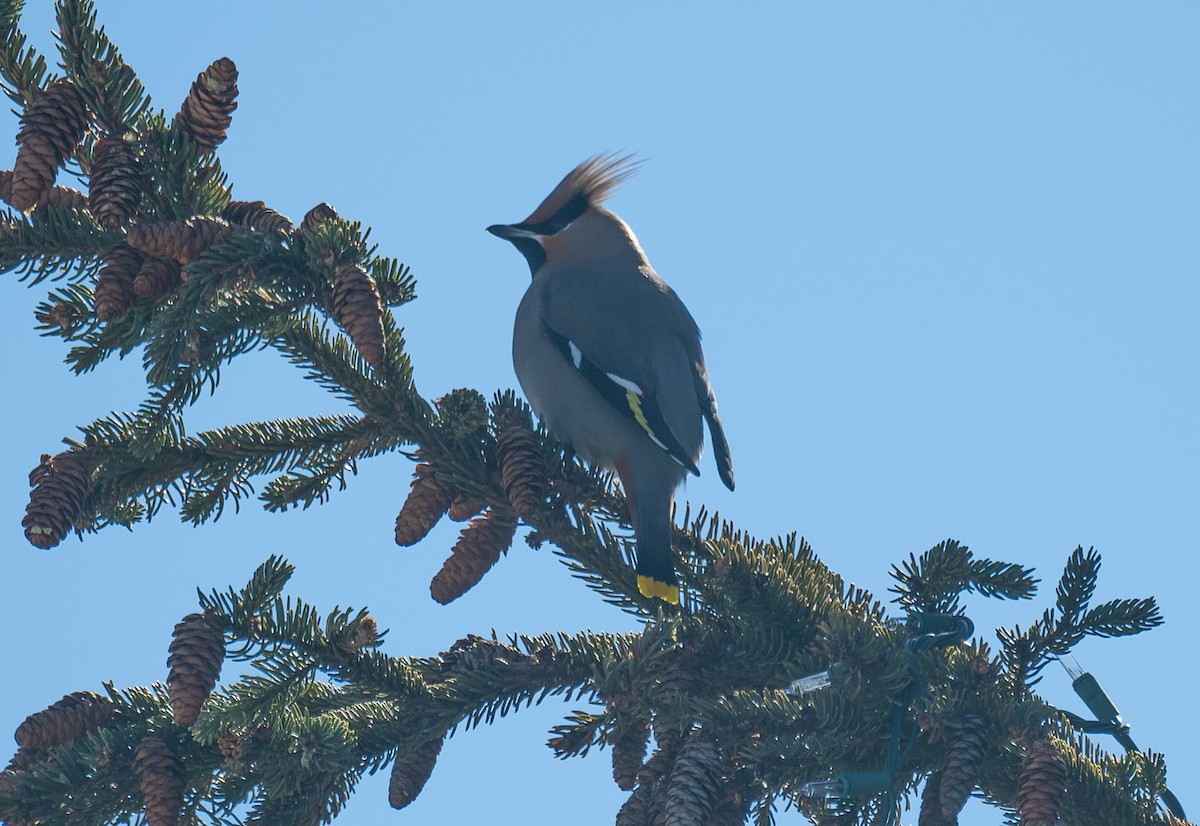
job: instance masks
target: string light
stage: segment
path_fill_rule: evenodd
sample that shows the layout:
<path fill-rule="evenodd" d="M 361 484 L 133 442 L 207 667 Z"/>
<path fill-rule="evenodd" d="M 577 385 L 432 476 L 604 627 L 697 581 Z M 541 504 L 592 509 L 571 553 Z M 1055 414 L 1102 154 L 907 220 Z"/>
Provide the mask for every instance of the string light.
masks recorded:
<path fill-rule="evenodd" d="M 1118 709 L 1091 673 L 1085 672 L 1074 656 L 1068 653 L 1057 658 L 1072 680 L 1072 688 L 1092 713 L 1096 716 L 1096 720 L 1086 720 L 1069 712 L 1063 712 L 1075 728 L 1086 733 L 1110 733 L 1129 752 L 1140 751 L 1130 735 L 1130 726 L 1122 720 Z M 1186 815 L 1177 797 L 1168 789 L 1164 787 L 1159 798 L 1171 814 L 1182 820 L 1186 820 Z"/>
<path fill-rule="evenodd" d="M 825 670 L 793 681 L 785 690 L 787 694 L 800 698 L 807 694 L 820 690 L 829 686 L 834 678 L 840 677 L 844 670 L 840 664 L 834 664 Z"/>
<path fill-rule="evenodd" d="M 827 812 L 838 812 L 847 802 L 856 798 L 883 794 L 883 806 L 880 822 L 882 826 L 894 825 L 897 808 L 895 780 L 912 754 L 919 734 L 919 719 L 926 702 L 924 682 L 915 664 L 911 661 L 908 666 L 912 680 L 897 693 L 886 757 L 886 771 L 844 773 L 832 779 L 811 781 L 802 785 L 797 791 L 801 796 L 820 801 Z M 904 643 L 905 652 L 914 653 L 961 643 L 974 635 L 974 623 L 964 615 L 913 611 L 904 620 L 890 619 L 885 622 L 891 632 L 906 632 L 910 636 Z M 793 681 L 785 690 L 789 695 L 800 697 L 828 687 L 844 670 L 843 664 L 834 664 L 825 670 Z"/>
<path fill-rule="evenodd" d="M 963 615 L 913 611 L 909 613 L 904 621 L 892 620 L 887 624 L 892 631 L 905 630 L 911 635 L 904 645 L 905 649 L 911 652 L 922 651 L 959 643 L 971 638 L 975 629 L 973 622 L 967 617 Z"/>
<path fill-rule="evenodd" d="M 848 772 L 829 780 L 811 781 L 802 785 L 799 789 L 799 794 L 805 797 L 822 800 L 826 809 L 832 811 L 841 808 L 842 804 L 850 800 L 892 790 L 892 776 L 887 772 Z"/>

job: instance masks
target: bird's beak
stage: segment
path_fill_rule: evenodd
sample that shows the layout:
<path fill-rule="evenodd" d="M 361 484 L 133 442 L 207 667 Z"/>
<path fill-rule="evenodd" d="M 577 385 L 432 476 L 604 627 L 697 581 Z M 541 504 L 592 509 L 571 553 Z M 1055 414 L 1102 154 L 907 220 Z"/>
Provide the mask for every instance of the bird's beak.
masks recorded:
<path fill-rule="evenodd" d="M 530 230 L 519 225 L 493 225 L 486 228 L 487 232 L 506 240 L 513 241 L 524 238 L 538 238 L 537 233 Z"/>

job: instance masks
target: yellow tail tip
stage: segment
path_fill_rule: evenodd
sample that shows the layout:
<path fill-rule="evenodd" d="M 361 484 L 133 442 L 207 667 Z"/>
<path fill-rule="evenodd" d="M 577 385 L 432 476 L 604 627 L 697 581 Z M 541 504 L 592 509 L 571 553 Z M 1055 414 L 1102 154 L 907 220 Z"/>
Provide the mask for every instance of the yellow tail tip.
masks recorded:
<path fill-rule="evenodd" d="M 679 591 L 678 586 L 659 581 L 648 576 L 639 574 L 637 578 L 638 589 L 643 596 L 660 599 L 670 604 L 679 605 Z"/>

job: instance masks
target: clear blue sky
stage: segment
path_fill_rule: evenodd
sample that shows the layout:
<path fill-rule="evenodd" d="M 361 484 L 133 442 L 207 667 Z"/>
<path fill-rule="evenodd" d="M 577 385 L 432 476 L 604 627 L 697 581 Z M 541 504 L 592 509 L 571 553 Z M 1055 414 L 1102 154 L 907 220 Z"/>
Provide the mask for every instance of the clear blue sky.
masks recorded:
<path fill-rule="evenodd" d="M 1035 603 L 968 603 L 979 629 L 1031 621 L 1053 603 L 1053 584 L 1075 545 L 1096 545 L 1105 557 L 1097 599 L 1156 595 L 1168 624 L 1136 639 L 1086 642 L 1077 652 L 1123 710 L 1140 745 L 1167 752 L 1173 785 L 1194 817 L 1200 814 L 1200 754 L 1194 705 L 1200 417 L 1196 362 L 1200 347 L 1200 107 L 1200 8 L 1191 3 L 918 4 L 788 3 L 689 6 L 533 4 L 210 2 L 204 6 L 100 0 L 100 16 L 160 107 L 175 112 L 195 74 L 221 55 L 240 66 L 240 106 L 220 155 L 241 199 L 262 199 L 297 220 L 320 200 L 374 227 L 373 240 L 415 269 L 420 300 L 401 309 L 421 391 L 429 398 L 463 385 L 490 392 L 515 385 L 509 355 L 512 315 L 529 276 L 522 258 L 483 227 L 524 217 L 572 165 L 595 152 L 625 148 L 650 160 L 610 201 L 698 319 L 736 463 L 738 492 L 725 492 L 708 457 L 685 493 L 762 536 L 798 529 L 836 570 L 883 596 L 890 563 L 953 536 L 985 556 L 1036 566 L 1045 584 Z M 249 508 L 196 531 L 172 517 L 38 553 L 21 536 L 27 471 L 78 424 L 139 403 L 143 386 L 137 357 L 74 380 L 62 365 L 63 345 L 32 332 L 32 309 L 45 292 L 0 276 L 4 397 L 0 451 L 0 621 L 6 678 L 0 682 L 0 733 L 68 691 L 163 680 L 171 626 L 196 606 L 194 590 L 240 584 L 269 553 L 282 553 L 299 567 L 291 590 L 322 607 L 370 605 L 396 654 L 433 654 L 468 632 L 632 628 L 631 621 L 572 580 L 550 552 L 518 546 L 476 589 L 447 608 L 432 603 L 426 587 L 456 535 L 446 526 L 416 549 L 396 548 L 390 534 L 411 470 L 399 455 L 371 461 L 328 506 L 277 517 Z M 624 796 L 610 780 L 608 753 L 559 763 L 544 745 L 547 729 L 573 707 L 547 704 L 450 741 L 423 796 L 398 818 L 386 808 L 386 774 L 363 783 L 341 823 L 506 821 L 609 823 Z M 267 352 L 237 361 L 190 417 L 190 428 L 342 409 L 277 356 Z M 29 0 L 25 28 L 50 51 L 50 0 Z M 1083 712 L 1060 673 L 1049 671 L 1047 699 Z M 963 826 L 1001 823 L 1000 814 L 973 803 Z"/>

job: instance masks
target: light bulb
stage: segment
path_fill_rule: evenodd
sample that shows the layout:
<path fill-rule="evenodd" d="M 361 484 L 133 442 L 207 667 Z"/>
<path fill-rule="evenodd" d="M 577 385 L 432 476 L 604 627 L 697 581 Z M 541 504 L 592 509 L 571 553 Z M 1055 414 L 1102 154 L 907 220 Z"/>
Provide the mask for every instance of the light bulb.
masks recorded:
<path fill-rule="evenodd" d="M 1075 657 L 1071 654 L 1067 654 L 1061 655 L 1057 658 L 1060 664 L 1068 674 L 1073 682 L 1077 681 L 1085 674 L 1084 670 Z"/>
<path fill-rule="evenodd" d="M 834 664 L 826 670 L 800 678 L 792 682 L 785 690 L 787 694 L 797 697 L 802 697 L 807 694 L 828 687 L 834 677 L 840 676 L 841 668 L 839 664 Z"/>

